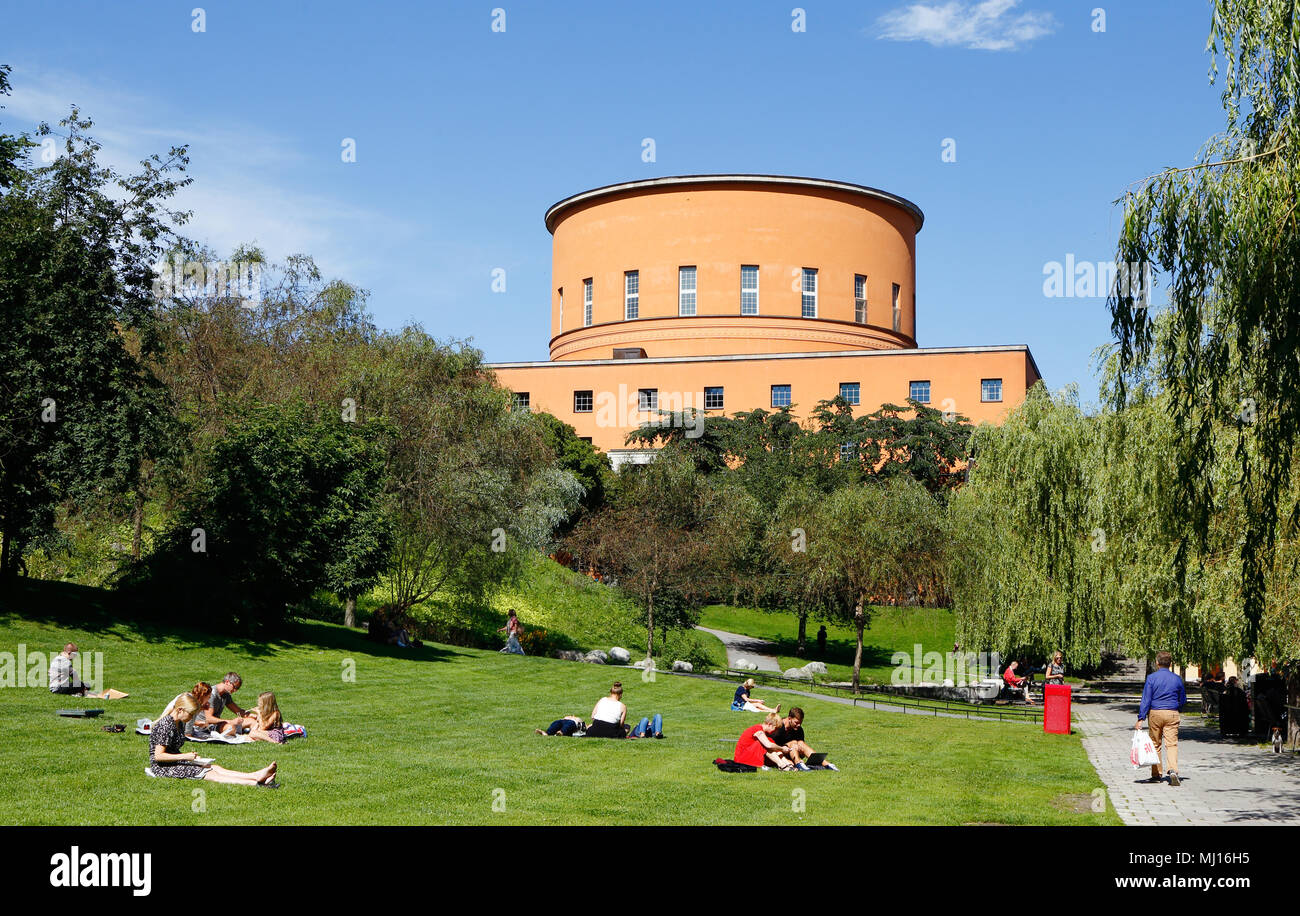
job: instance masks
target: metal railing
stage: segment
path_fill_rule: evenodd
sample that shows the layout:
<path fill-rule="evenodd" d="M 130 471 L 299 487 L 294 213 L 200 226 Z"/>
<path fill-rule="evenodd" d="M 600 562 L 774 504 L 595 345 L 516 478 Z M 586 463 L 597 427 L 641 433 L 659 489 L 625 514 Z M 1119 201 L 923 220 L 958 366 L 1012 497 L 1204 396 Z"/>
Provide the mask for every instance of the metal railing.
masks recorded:
<path fill-rule="evenodd" d="M 992 704 L 979 704 L 941 698 L 922 698 L 894 693 L 879 685 L 861 684 L 856 694 L 851 686 L 791 678 L 769 672 L 728 668 L 719 670 L 726 677 L 752 678 L 766 685 L 810 692 L 828 692 L 834 696 L 845 696 L 855 706 L 860 704 L 874 708 L 886 706 L 935 715 L 962 716 L 969 719 L 979 719 L 1041 723 L 1043 716 L 1042 708 L 1020 707 L 1002 707 Z"/>

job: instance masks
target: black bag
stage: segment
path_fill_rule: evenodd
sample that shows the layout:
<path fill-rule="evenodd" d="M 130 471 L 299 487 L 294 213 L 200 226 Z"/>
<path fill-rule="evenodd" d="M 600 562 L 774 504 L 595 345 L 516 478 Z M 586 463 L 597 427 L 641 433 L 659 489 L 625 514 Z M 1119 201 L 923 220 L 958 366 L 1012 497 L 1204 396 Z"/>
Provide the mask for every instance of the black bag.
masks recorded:
<path fill-rule="evenodd" d="M 759 768 L 748 764 L 738 763 L 733 760 L 720 758 L 715 758 L 714 763 L 720 771 L 731 773 L 748 773 L 757 772 Z"/>

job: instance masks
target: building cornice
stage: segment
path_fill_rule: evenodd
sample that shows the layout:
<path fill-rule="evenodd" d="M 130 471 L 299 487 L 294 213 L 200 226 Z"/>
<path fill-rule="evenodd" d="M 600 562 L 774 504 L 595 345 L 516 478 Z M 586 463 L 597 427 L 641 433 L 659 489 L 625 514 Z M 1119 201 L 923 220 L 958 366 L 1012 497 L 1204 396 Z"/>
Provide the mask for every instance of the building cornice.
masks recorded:
<path fill-rule="evenodd" d="M 655 191 L 695 185 L 721 184 L 810 188 L 846 192 L 890 204 L 909 213 L 915 222 L 915 231 L 919 232 L 924 222 L 924 215 L 918 205 L 904 198 L 876 188 L 840 181 L 794 176 L 754 174 L 712 174 L 671 176 L 618 183 L 587 190 L 563 199 L 552 205 L 545 213 L 545 224 L 548 232 L 554 233 L 555 226 L 565 211 L 580 205 L 618 194 L 642 191 Z"/>

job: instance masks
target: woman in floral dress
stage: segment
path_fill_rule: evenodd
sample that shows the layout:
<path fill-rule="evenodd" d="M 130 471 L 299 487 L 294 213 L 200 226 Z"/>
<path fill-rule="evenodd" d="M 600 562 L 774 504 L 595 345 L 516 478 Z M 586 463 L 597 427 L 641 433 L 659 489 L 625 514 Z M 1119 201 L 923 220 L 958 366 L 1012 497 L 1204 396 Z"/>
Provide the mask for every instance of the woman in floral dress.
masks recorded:
<path fill-rule="evenodd" d="M 229 770 L 214 764 L 204 765 L 195 762 L 200 755 L 193 752 L 180 752 L 185 739 L 184 727 L 198 712 L 199 704 L 192 694 L 183 694 L 175 703 L 170 711 L 159 718 L 150 728 L 149 741 L 150 773 L 157 777 L 204 779 L 214 782 L 248 785 L 275 786 L 274 779 L 277 764 L 275 762 L 255 772 L 242 772 Z"/>

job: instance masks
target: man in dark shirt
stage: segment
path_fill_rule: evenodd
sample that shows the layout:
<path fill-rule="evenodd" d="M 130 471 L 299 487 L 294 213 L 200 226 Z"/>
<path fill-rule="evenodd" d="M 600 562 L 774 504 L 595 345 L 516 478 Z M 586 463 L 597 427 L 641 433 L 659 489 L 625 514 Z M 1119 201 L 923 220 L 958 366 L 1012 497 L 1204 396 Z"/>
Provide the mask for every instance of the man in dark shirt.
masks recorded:
<path fill-rule="evenodd" d="M 806 769 L 805 760 L 815 752 L 806 742 L 802 724 L 805 712 L 799 707 L 792 707 L 771 736 L 771 740 L 777 745 L 785 748 L 788 755 L 800 769 Z M 825 763 L 826 768 L 835 769 L 833 765 Z"/>
<path fill-rule="evenodd" d="M 1186 704 L 1185 685 L 1182 678 L 1171 671 L 1172 659 L 1170 652 L 1162 651 L 1157 654 L 1157 670 L 1146 679 L 1137 722 L 1134 729 L 1140 729 L 1143 719 L 1148 720 L 1150 737 L 1155 748 L 1156 754 L 1160 754 L 1163 742 L 1166 750 L 1169 784 L 1177 788 L 1181 783 L 1177 768 L 1177 745 L 1180 716 L 1179 710 Z M 1161 782 L 1161 766 L 1158 762 L 1151 767 L 1151 782 Z"/>

